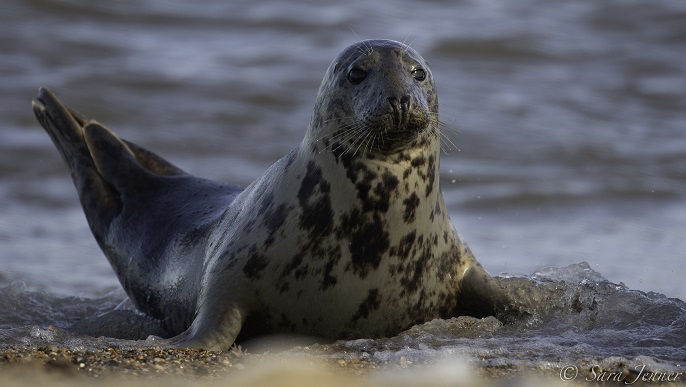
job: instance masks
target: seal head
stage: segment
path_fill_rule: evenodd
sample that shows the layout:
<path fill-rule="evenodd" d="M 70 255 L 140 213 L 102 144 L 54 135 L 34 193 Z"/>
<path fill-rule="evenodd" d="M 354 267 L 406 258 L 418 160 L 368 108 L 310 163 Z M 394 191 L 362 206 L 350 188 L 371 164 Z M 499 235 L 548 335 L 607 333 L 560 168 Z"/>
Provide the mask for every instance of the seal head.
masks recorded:
<path fill-rule="evenodd" d="M 410 47 L 390 40 L 361 41 L 345 49 L 328 68 L 320 87 L 308 138 L 318 139 L 325 138 L 332 149 L 383 153 L 388 154 L 420 145 L 419 135 L 424 134 L 424 141 L 438 132 L 438 104 L 431 72 L 423 58 Z"/>

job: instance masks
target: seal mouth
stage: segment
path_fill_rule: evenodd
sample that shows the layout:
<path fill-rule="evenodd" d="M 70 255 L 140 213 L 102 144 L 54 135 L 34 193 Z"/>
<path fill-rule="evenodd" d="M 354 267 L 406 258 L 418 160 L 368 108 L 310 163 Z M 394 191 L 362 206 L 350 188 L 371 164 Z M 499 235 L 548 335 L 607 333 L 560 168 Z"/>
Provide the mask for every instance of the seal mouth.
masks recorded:
<path fill-rule="evenodd" d="M 439 124 L 437 114 L 423 110 L 400 113 L 389 111 L 379 114 L 369 113 L 361 117 L 351 116 L 331 119 L 335 130 L 317 140 L 322 140 L 324 147 L 318 151 L 330 150 L 337 158 L 343 155 L 354 156 L 362 154 L 372 154 L 389 155 L 406 150 L 429 145 L 439 137 Z"/>
<path fill-rule="evenodd" d="M 364 125 L 367 129 L 368 135 L 371 142 L 369 148 L 380 152 L 387 153 L 395 151 L 399 149 L 416 146 L 416 141 L 424 137 L 430 124 L 427 114 L 410 114 L 406 111 L 395 111 L 377 118 L 365 120 Z"/>

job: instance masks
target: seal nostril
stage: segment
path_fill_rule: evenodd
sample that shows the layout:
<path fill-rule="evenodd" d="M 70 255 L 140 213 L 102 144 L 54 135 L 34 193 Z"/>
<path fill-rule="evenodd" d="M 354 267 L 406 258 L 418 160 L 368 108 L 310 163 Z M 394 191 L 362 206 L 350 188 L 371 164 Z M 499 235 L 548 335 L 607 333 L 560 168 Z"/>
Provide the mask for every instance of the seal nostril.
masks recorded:
<path fill-rule="evenodd" d="M 399 110 L 399 106 L 398 99 L 395 97 L 388 97 L 387 99 L 389 103 L 393 109 L 395 111 Z"/>
<path fill-rule="evenodd" d="M 410 101 L 410 97 L 407 95 L 405 95 L 401 97 L 400 102 L 401 109 L 405 111 L 409 110 Z"/>
<path fill-rule="evenodd" d="M 396 97 L 388 97 L 387 99 L 392 108 L 394 112 L 405 112 L 409 110 L 410 106 L 410 98 L 408 95 L 404 95 L 399 99 Z"/>

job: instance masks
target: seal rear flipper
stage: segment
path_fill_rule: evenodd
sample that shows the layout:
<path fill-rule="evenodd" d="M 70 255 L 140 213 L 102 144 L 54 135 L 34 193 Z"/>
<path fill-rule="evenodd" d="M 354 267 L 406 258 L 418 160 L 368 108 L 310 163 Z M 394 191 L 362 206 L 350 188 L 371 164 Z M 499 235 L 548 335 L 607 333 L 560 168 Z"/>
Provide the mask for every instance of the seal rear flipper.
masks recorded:
<path fill-rule="evenodd" d="M 101 244 L 110 222 L 119 211 L 121 207 L 117 192 L 101 178 L 93 161 L 83 136 L 83 125 L 88 121 L 85 117 L 63 105 L 51 91 L 45 88 L 41 88 L 37 99 L 32 102 L 34 113 L 37 118 L 52 140 L 69 169 L 90 227 L 99 243 Z"/>
<path fill-rule="evenodd" d="M 133 189 L 133 184 L 150 182 L 153 175 L 183 175 L 184 172 L 159 156 L 137 145 L 120 139 L 113 133 L 99 124 L 65 105 L 48 88 L 40 88 L 38 97 L 32 103 L 35 115 L 52 140 L 69 169 L 90 227 L 99 243 L 103 246 L 103 238 L 107 233 L 111 222 L 122 210 L 122 191 L 128 187 Z M 125 175 L 132 172 L 131 176 Z"/>

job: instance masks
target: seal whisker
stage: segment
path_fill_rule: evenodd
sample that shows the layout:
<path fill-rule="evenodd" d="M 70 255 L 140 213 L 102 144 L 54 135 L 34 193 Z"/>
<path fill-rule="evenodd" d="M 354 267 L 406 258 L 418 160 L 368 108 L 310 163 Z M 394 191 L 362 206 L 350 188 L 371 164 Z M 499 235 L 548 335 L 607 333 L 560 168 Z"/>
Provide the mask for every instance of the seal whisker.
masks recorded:
<path fill-rule="evenodd" d="M 406 43 L 410 36 L 408 35 L 403 41 L 404 46 L 402 50 L 403 54 L 406 55 L 411 47 L 411 45 L 417 40 L 414 37 L 410 43 Z"/>
<path fill-rule="evenodd" d="M 456 145 L 451 139 L 451 135 L 458 135 L 460 130 L 456 127 L 444 121 L 439 120 L 437 129 L 440 134 L 441 138 L 441 145 L 447 145 L 450 150 L 451 147 L 459 152 L 459 148 Z"/>
<path fill-rule="evenodd" d="M 366 40 L 361 41 L 366 49 L 366 54 L 367 56 L 371 56 L 374 52 L 374 48 L 371 42 L 370 42 Z"/>
<path fill-rule="evenodd" d="M 318 141 L 325 139 L 328 143 L 326 147 L 321 151 L 328 149 L 335 151 L 345 146 L 348 146 L 347 142 L 361 135 L 366 129 L 364 125 L 357 123 L 353 124 L 349 124 L 341 125 L 342 130 L 338 132 L 331 135 L 327 135 L 323 136 L 316 141 Z M 342 153 L 347 153 L 347 148 L 346 150 Z M 354 144 L 357 140 L 352 143 Z"/>
<path fill-rule="evenodd" d="M 447 134 L 442 131 L 439 131 L 439 135 L 441 136 L 440 141 L 441 148 L 444 152 L 444 153 L 448 154 L 449 152 L 445 151 L 445 147 L 449 151 L 454 149 L 458 151 L 460 150 Z"/>
<path fill-rule="evenodd" d="M 367 131 L 367 133 L 359 136 L 344 153 L 345 153 L 357 144 L 357 148 L 356 146 L 354 153 L 353 151 L 352 157 L 356 155 L 360 148 L 365 142 L 370 135 L 372 135 L 372 131 Z"/>
<path fill-rule="evenodd" d="M 326 134 L 316 139 L 317 143 L 318 142 L 326 139 L 330 141 L 336 139 L 347 136 L 352 131 L 358 130 L 362 126 L 358 123 L 354 124 L 341 124 L 340 126 L 341 130 L 333 134 Z M 332 119 L 325 122 L 335 121 Z"/>
<path fill-rule="evenodd" d="M 334 152 L 339 149 L 345 147 L 345 148 L 342 154 L 347 154 L 352 147 L 363 137 L 364 131 L 362 127 L 351 134 L 342 141 L 334 148 L 331 148 Z M 348 143 L 348 140 L 352 140 L 354 141 L 352 143 Z"/>
<path fill-rule="evenodd" d="M 434 141 L 439 138 L 439 146 L 441 150 L 444 154 L 449 154 L 453 147 L 455 147 L 454 143 L 450 140 L 448 136 L 440 130 L 439 125 L 432 124 L 427 127 L 423 134 L 423 139 L 430 141 Z"/>
<path fill-rule="evenodd" d="M 361 39 L 359 35 L 349 26 L 349 29 L 354 36 L 360 41 L 361 45 L 356 47 L 357 52 L 361 54 L 366 56 L 370 56 L 374 51 L 372 43 L 366 40 Z"/>
<path fill-rule="evenodd" d="M 451 139 L 451 134 L 459 134 L 459 131 L 457 127 L 443 120 L 441 120 L 439 114 L 435 112 L 430 112 L 429 114 L 435 121 L 429 126 L 435 137 L 440 139 L 441 152 L 449 155 L 449 151 L 455 149 L 459 151 L 459 149 Z M 447 114 L 442 115 L 452 121 L 455 121 L 455 117 Z"/>
<path fill-rule="evenodd" d="M 355 137 L 366 129 L 366 127 L 357 123 L 356 125 L 349 125 L 344 126 L 346 130 L 336 134 L 332 135 L 329 139 L 329 141 L 334 140 L 347 141 Z"/>
<path fill-rule="evenodd" d="M 324 122 L 326 124 L 338 122 L 349 121 L 354 122 L 356 125 L 360 123 L 357 122 L 356 116 L 352 115 L 348 115 L 350 116 L 345 116 L 325 119 Z M 340 125 L 347 126 L 345 125 L 349 126 L 353 124 L 349 124 L 343 123 Z"/>
<path fill-rule="evenodd" d="M 373 148 L 374 150 L 374 143 L 375 143 L 377 138 L 377 134 L 372 134 L 372 135 L 369 141 L 368 140 L 365 149 L 365 153 L 369 153 Z"/>
<path fill-rule="evenodd" d="M 427 130 L 427 135 L 430 141 L 434 140 L 435 138 L 439 138 L 439 145 L 440 149 L 443 154 L 450 154 L 450 151 L 454 148 L 449 145 L 453 143 L 447 138 L 445 134 L 435 127 L 433 127 L 429 130 Z M 448 142 L 444 142 L 445 139 Z"/>
<path fill-rule="evenodd" d="M 457 148 L 448 135 L 446 134 L 436 126 L 432 125 L 426 132 L 427 140 L 433 140 L 437 138 L 439 139 L 439 144 L 441 151 L 445 154 L 450 154 L 450 151 Z"/>
<path fill-rule="evenodd" d="M 361 134 L 364 128 L 354 127 L 353 128 L 342 133 L 333 136 L 329 139 L 329 143 L 322 151 L 329 149 L 334 152 L 343 147 L 347 145 L 346 142 L 350 139 L 354 138 Z M 337 137 L 341 142 L 330 142 Z"/>
<path fill-rule="evenodd" d="M 447 131 L 451 133 L 458 134 L 460 129 L 455 125 L 449 122 L 457 122 L 457 120 L 454 116 L 447 114 L 442 113 L 439 117 L 439 113 L 430 113 L 430 116 L 434 117 L 440 126 L 441 130 Z"/>
<path fill-rule="evenodd" d="M 365 139 L 366 141 L 364 150 L 364 154 L 367 154 L 371 152 L 374 148 L 374 144 L 378 135 L 376 132 L 370 132 L 370 136 L 366 137 Z"/>

